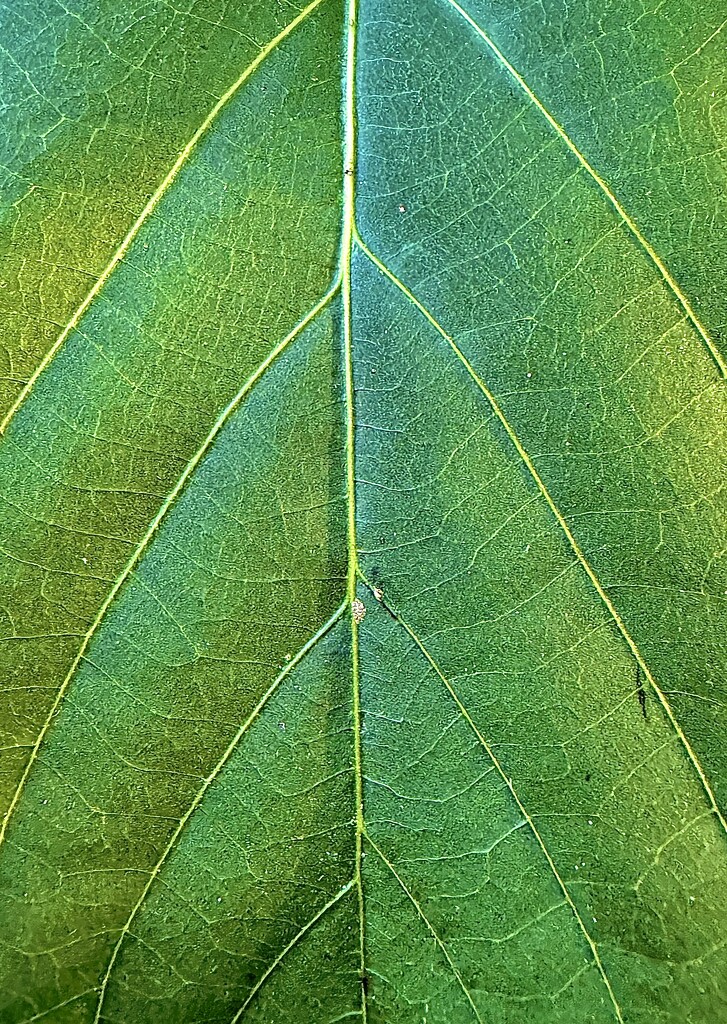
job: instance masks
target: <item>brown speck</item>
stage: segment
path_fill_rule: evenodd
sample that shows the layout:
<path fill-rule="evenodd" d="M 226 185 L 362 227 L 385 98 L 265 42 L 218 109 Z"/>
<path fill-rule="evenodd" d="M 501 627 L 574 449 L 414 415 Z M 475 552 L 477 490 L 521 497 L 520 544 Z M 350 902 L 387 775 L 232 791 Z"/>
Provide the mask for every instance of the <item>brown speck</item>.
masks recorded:
<path fill-rule="evenodd" d="M 365 617 L 366 613 L 366 607 L 360 599 L 356 598 L 352 603 L 352 612 L 354 621 L 357 625 L 361 623 Z"/>

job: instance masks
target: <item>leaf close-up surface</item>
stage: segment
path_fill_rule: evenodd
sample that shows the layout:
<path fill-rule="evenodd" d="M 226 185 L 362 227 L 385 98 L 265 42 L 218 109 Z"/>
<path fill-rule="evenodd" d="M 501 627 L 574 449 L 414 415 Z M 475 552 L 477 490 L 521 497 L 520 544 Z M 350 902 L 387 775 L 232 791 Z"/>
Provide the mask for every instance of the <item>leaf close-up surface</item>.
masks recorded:
<path fill-rule="evenodd" d="M 4 0 L 0 5 L 0 689 L 0 1024 L 720 1024 L 727 1019 L 727 32 L 721 0 L 544 0 L 540 4 L 481 0 Z"/>

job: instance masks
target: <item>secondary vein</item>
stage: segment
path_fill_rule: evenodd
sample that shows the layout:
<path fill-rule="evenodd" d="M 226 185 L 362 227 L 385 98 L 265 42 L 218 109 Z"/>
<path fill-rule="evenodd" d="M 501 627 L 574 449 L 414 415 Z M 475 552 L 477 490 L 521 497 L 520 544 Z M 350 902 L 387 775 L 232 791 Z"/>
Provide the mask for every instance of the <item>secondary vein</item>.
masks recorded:
<path fill-rule="evenodd" d="M 234 397 L 222 411 L 203 443 L 187 464 L 176 484 L 165 500 L 119 576 L 111 588 L 96 617 L 84 637 L 79 650 L 61 686 L 39 733 L 0 828 L 0 846 L 4 840 L 8 825 L 21 796 L 30 773 L 53 720 L 93 638 L 96 634 L 115 598 L 149 546 L 164 519 L 183 491 L 190 479 L 219 434 L 243 400 L 267 370 L 288 346 L 313 320 L 329 303 L 339 289 L 340 281 L 338 277 L 326 294 L 273 350 L 246 381 Z"/>
<path fill-rule="evenodd" d="M 16 413 L 24 403 L 42 372 L 46 369 L 73 330 L 77 327 L 81 319 L 126 254 L 142 227 L 173 183 L 192 152 L 223 109 L 272 52 L 324 1 L 312 0 L 312 2 L 263 48 L 227 91 L 221 96 L 176 158 L 174 163 L 133 224 L 103 271 L 39 364 L 0 424 L 0 435 L 4 434 Z"/>
<path fill-rule="evenodd" d="M 331 629 L 344 613 L 347 608 L 344 602 L 285 666 L 270 686 L 247 718 L 242 724 L 217 763 L 204 781 L 165 847 L 159 859 L 150 872 L 149 878 L 120 933 L 100 985 L 98 1002 L 93 1024 L 98 1024 L 106 994 L 110 977 L 119 953 L 135 919 L 144 903 L 152 886 L 190 819 L 201 803 L 209 788 L 218 777 L 238 747 L 241 740 L 285 679 L 302 660 Z"/>
<path fill-rule="evenodd" d="M 596 184 L 653 264 L 697 331 L 716 365 L 722 378 L 727 378 L 727 364 L 706 328 L 701 322 L 690 302 L 667 267 L 606 182 L 569 135 L 550 112 L 522 76 L 486 32 L 463 8 L 456 0 L 445 0 L 464 19 L 483 41 L 501 65 L 510 75 L 573 154 L 583 168 Z"/>
<path fill-rule="evenodd" d="M 408 635 L 445 686 L 462 716 L 471 728 L 495 769 L 507 788 L 542 852 L 567 904 L 572 912 L 577 924 L 589 947 L 595 964 L 606 988 L 619 1024 L 624 1024 L 622 1013 L 596 945 L 586 926 L 584 921 L 559 872 L 551 854 L 534 821 L 521 800 L 510 777 L 506 773 L 495 753 L 478 727 L 450 681 L 412 627 L 398 613 L 390 609 L 397 622 Z M 361 577 L 367 587 L 373 592 L 373 587 L 362 575 Z"/>
<path fill-rule="evenodd" d="M 390 861 L 368 833 L 366 833 L 366 840 L 389 870 L 415 908 L 418 914 L 433 937 L 435 941 L 468 1001 L 478 1024 L 484 1024 L 470 991 L 444 943 L 425 913 L 423 908 L 409 889 Z"/>
<path fill-rule="evenodd" d="M 279 966 L 284 959 L 325 915 L 331 909 L 355 886 L 355 879 L 352 879 L 307 922 L 284 948 L 257 982 L 240 1008 L 233 1018 L 230 1024 L 238 1024 L 246 1010 L 268 979 Z"/>
<path fill-rule="evenodd" d="M 660 687 L 611 599 L 577 541 L 569 525 L 549 491 L 533 462 L 493 394 L 453 339 L 399 278 L 372 252 L 357 234 L 356 241 L 361 249 L 384 276 L 390 280 L 435 329 L 448 344 L 486 400 L 505 431 L 568 541 L 571 548 L 628 646 L 635 660 L 663 708 L 666 716 L 680 741 L 704 791 L 709 806 L 727 836 L 727 821 L 721 811 L 708 778 L 674 713 L 664 691 Z"/>

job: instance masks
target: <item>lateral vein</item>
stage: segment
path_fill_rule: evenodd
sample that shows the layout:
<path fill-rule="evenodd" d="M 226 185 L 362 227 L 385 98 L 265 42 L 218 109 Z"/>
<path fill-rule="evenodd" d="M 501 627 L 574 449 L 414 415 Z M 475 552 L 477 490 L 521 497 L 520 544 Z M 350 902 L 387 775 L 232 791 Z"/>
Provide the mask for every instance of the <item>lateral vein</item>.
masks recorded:
<path fill-rule="evenodd" d="M 415 296 L 377 256 L 373 253 L 358 235 L 356 243 L 383 275 L 387 277 L 434 328 L 447 343 L 485 398 L 504 429 L 567 539 L 570 546 L 629 648 L 642 673 L 649 683 L 682 745 L 691 764 L 699 779 L 709 805 L 727 836 L 727 821 L 720 809 L 708 778 L 678 721 L 664 692 L 657 682 L 619 613 L 577 541 L 566 520 L 546 486 L 528 453 L 490 390 L 453 339 Z"/>
<path fill-rule="evenodd" d="M 510 75 L 573 154 L 583 168 L 597 185 L 613 208 L 657 269 L 667 286 L 683 309 L 686 315 L 698 333 L 717 367 L 722 378 L 727 378 L 727 363 L 706 328 L 701 322 L 687 297 L 663 261 L 606 182 L 569 135 L 550 112 L 521 75 L 486 32 L 462 7 L 456 0 L 445 1 L 464 19 L 483 41 L 497 60 Z"/>
<path fill-rule="evenodd" d="M 217 763 L 204 781 L 165 847 L 159 859 L 150 872 L 148 880 L 122 928 L 99 987 L 99 997 L 93 1024 L 98 1024 L 112 971 L 123 943 L 150 890 L 187 824 L 199 806 L 210 787 L 218 777 L 238 747 L 241 740 L 285 679 L 315 646 L 331 629 L 346 611 L 347 603 L 345 601 L 285 666 L 269 687 L 250 714 L 242 724 Z"/>
<path fill-rule="evenodd" d="M 368 833 L 366 832 L 366 840 L 395 878 L 401 888 L 415 908 L 419 916 L 433 937 L 436 943 L 446 960 L 457 982 L 464 993 L 476 1019 L 479 1024 L 484 1024 L 471 994 L 461 974 L 453 960 L 443 941 L 426 915 L 422 907 L 389 860 Z"/>
<path fill-rule="evenodd" d="M 179 154 L 176 160 L 131 227 L 105 268 L 37 367 L 0 424 L 0 436 L 4 434 L 13 418 L 31 392 L 38 378 L 50 363 L 83 316 L 128 251 L 138 233 L 175 180 L 190 155 L 222 110 L 273 51 L 324 1 L 313 0 L 310 4 L 264 47 L 213 107 Z"/>
<path fill-rule="evenodd" d="M 284 959 L 328 912 L 355 886 L 355 879 L 352 879 L 307 922 L 284 948 L 254 986 L 239 1010 L 229 1024 L 238 1024 L 242 1016 L 257 994 Z"/>
<path fill-rule="evenodd" d="M 538 829 L 519 796 L 512 781 L 503 768 L 494 751 L 479 729 L 448 678 L 411 626 L 398 613 L 390 609 L 397 622 L 410 637 L 450 694 L 460 713 L 471 729 L 507 788 L 541 850 L 566 902 L 573 914 L 577 924 L 590 949 L 593 960 L 606 988 L 619 1024 L 625 1024 L 620 1007 L 595 943 L 587 928 L 583 919 Z M 362 576 L 363 583 L 373 592 L 372 585 Z"/>
<path fill-rule="evenodd" d="M 38 736 L 0 827 L 0 846 L 4 840 L 10 819 L 17 805 L 35 761 L 53 720 L 93 638 L 120 590 L 144 554 L 166 516 L 184 489 L 189 480 L 225 425 L 247 395 L 266 371 L 288 346 L 314 319 L 329 303 L 339 289 L 340 281 L 338 277 L 327 293 L 274 349 L 247 380 L 239 391 L 222 411 L 203 443 L 188 463 L 173 489 L 167 497 L 108 594 L 91 626 L 85 635 L 79 650 L 57 694 Z"/>

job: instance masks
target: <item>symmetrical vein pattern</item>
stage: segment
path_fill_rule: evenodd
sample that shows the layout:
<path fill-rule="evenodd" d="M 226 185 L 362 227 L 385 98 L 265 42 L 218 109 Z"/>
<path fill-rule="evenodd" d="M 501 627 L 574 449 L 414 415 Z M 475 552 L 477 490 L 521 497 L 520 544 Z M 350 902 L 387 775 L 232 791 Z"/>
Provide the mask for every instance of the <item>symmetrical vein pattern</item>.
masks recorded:
<path fill-rule="evenodd" d="M 6 130 L 0 143 L 2 375 L 0 382 L 0 1024 L 577 1024 L 716 1024 L 727 1017 L 727 557 L 724 259 L 724 17 L 716 3 L 531 4 L 444 0 L 182 1 L 0 4 L 0 62 Z"/>

